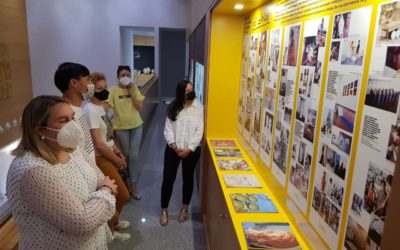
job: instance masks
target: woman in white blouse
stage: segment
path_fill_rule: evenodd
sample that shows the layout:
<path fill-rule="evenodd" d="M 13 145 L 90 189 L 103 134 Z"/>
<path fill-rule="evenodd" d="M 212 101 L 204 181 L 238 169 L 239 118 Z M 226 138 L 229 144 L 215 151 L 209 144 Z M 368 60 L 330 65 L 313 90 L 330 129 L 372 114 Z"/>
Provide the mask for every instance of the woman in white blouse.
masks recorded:
<path fill-rule="evenodd" d="M 14 218 L 18 226 L 21 238 L 19 244 L 19 249 L 107 249 L 107 240 L 111 234 L 106 222 L 112 217 L 115 211 L 115 197 L 117 190 L 115 183 L 107 176 L 105 177 L 97 167 L 92 157 L 88 156 L 84 151 L 77 147 L 82 137 L 82 131 L 74 119 L 74 113 L 68 103 L 60 97 L 52 96 L 40 96 L 35 98 L 25 107 L 22 117 L 22 137 L 19 145 L 13 153 L 16 157 L 11 164 L 7 179 L 7 195 L 10 201 Z"/>
<path fill-rule="evenodd" d="M 188 206 L 190 202 L 193 190 L 194 169 L 201 153 L 200 144 L 203 134 L 204 121 L 203 114 L 203 107 L 195 98 L 196 96 L 191 83 L 185 80 L 178 83 L 176 89 L 176 96 L 174 101 L 167 107 L 167 116 L 164 131 L 164 136 L 167 143 L 164 158 L 164 167 L 163 180 L 161 192 L 161 211 L 160 224 L 165 227 L 168 223 L 168 207 L 172 192 L 175 179 L 180 162 L 182 161 L 183 194 L 182 201 L 182 207 L 177 220 L 182 223 L 186 221 L 188 217 Z"/>

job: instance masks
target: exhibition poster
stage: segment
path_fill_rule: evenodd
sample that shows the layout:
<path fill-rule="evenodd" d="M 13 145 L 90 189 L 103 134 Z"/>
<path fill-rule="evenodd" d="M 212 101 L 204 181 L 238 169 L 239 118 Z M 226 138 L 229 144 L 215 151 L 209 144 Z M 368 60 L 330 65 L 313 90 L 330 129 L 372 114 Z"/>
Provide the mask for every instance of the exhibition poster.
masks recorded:
<path fill-rule="evenodd" d="M 254 122 L 253 109 L 255 101 L 255 79 L 254 75 L 256 66 L 257 46 L 258 46 L 259 33 L 255 34 L 252 34 L 250 37 L 249 60 L 247 72 L 247 79 L 245 89 L 245 115 L 243 135 L 247 142 L 250 143 L 251 132 L 252 132 Z"/>
<path fill-rule="evenodd" d="M 363 111 L 360 134 L 358 144 L 354 173 L 350 195 L 348 215 L 343 246 L 348 249 L 380 249 L 389 195 L 391 190 L 393 176 L 395 168 L 395 164 L 400 152 L 400 113 L 399 104 L 400 82 L 400 0 L 379 5 L 374 36 L 370 67 Z"/>
<path fill-rule="evenodd" d="M 296 250 L 301 248 L 289 224 L 287 223 L 267 223 L 243 222 L 242 224 L 243 230 L 246 238 L 248 249 L 287 249 Z"/>
<path fill-rule="evenodd" d="M 280 76 L 280 80 L 278 96 L 278 107 L 277 116 L 275 120 L 275 131 L 273 151 L 273 156 L 272 171 L 282 186 L 285 186 L 285 179 L 289 149 L 288 146 L 289 142 L 292 116 L 292 112 L 294 104 L 294 95 L 297 71 L 298 71 L 298 64 L 300 41 L 301 23 L 298 23 L 285 27 L 284 40 L 283 58 Z"/>
<path fill-rule="evenodd" d="M 266 78 L 266 87 L 264 88 L 263 107 L 263 113 L 261 127 L 262 127 L 260 147 L 260 156 L 263 162 L 269 167 L 271 166 L 271 155 L 273 135 L 273 129 L 275 110 L 275 103 L 277 91 L 278 79 L 278 69 L 280 54 L 279 52 L 281 47 L 282 33 L 282 28 L 271 29 L 269 39 L 268 60 Z"/>
<path fill-rule="evenodd" d="M 255 103 L 252 122 L 253 121 L 251 137 L 251 146 L 258 155 L 260 145 L 259 144 L 261 129 L 262 109 L 263 105 L 262 104 L 264 89 L 266 74 L 266 65 L 267 51 L 268 31 L 263 31 L 265 32 L 261 32 L 258 47 L 255 75 Z"/>
<path fill-rule="evenodd" d="M 313 183 L 312 205 L 309 216 L 311 224 L 316 228 L 329 246 L 334 249 L 338 248 L 339 228 L 342 220 L 343 204 L 348 180 L 349 164 L 353 142 L 354 131 L 359 129 L 355 122 L 360 93 L 360 89 L 364 68 L 364 61 L 370 25 L 372 6 L 370 6 L 339 13 L 334 13 L 332 21 L 333 23 L 331 33 L 330 49 L 321 124 L 319 134 L 318 149 Z"/>
<path fill-rule="evenodd" d="M 326 51 L 327 28 L 329 23 L 329 17 L 324 17 L 305 22 L 304 27 L 303 42 L 300 69 L 300 75 L 298 80 L 297 95 L 297 103 L 295 107 L 295 118 L 294 137 L 290 146 L 292 150 L 289 158 L 290 166 L 288 189 L 289 194 L 296 204 L 305 215 L 306 211 L 309 186 L 314 147 L 314 143 L 317 114 L 320 102 L 321 86 L 321 81 Z"/>

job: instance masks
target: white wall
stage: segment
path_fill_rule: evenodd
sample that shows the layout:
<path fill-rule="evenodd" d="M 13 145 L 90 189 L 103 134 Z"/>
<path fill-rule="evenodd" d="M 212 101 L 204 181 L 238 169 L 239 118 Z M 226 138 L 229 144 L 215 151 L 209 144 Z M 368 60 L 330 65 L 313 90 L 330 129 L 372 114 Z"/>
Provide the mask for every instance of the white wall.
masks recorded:
<path fill-rule="evenodd" d="M 100 71 L 105 73 L 110 85 L 115 84 L 116 67 L 123 62 L 121 58 L 121 43 L 120 26 L 147 27 L 154 27 L 158 31 L 158 27 L 181 28 L 187 28 L 187 0 L 181 0 L 62 0 L 26 0 L 28 28 L 33 93 L 34 97 L 41 94 L 60 94 L 56 88 L 53 79 L 54 73 L 60 63 L 67 61 L 78 62 L 87 66 L 90 71 Z"/>

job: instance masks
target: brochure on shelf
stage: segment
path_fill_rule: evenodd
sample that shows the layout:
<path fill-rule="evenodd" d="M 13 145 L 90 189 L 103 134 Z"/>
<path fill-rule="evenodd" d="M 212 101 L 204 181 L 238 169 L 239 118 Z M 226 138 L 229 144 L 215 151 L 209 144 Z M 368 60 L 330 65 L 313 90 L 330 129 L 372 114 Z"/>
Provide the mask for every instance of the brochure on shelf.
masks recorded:
<path fill-rule="evenodd" d="M 243 222 L 242 224 L 244 233 L 246 238 L 248 249 L 285 249 L 296 250 L 301 248 L 289 224 L 287 223 L 267 223 Z"/>
<path fill-rule="evenodd" d="M 223 178 L 227 187 L 232 188 L 258 188 L 262 187 L 256 175 L 252 174 L 222 174 Z"/>
<path fill-rule="evenodd" d="M 239 149 L 235 148 L 232 149 L 228 148 L 214 148 L 214 153 L 216 157 L 238 157 L 242 158 L 243 156 Z"/>
<path fill-rule="evenodd" d="M 267 194 L 263 194 L 237 193 L 231 193 L 230 196 L 233 206 L 236 212 L 241 213 L 274 213 L 278 212 L 278 210 L 272 201 Z"/>
<path fill-rule="evenodd" d="M 223 170 L 251 170 L 250 166 L 248 164 L 244 159 L 239 159 L 241 160 L 217 160 L 217 164 L 220 169 Z"/>

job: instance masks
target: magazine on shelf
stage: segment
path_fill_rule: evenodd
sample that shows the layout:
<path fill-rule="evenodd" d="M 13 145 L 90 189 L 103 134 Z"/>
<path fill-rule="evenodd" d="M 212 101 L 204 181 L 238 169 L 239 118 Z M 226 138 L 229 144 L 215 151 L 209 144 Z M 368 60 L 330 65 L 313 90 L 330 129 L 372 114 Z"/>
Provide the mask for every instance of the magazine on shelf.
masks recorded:
<path fill-rule="evenodd" d="M 236 143 L 232 140 L 211 140 L 211 146 L 216 147 L 236 147 Z"/>
<path fill-rule="evenodd" d="M 274 213 L 278 212 L 277 208 L 276 207 L 271 200 L 268 195 L 264 194 L 259 194 L 239 193 L 231 193 L 230 196 L 232 202 L 236 212 L 241 213 L 253 213 L 251 212 L 260 213 Z"/>
<path fill-rule="evenodd" d="M 217 160 L 218 166 L 221 170 L 251 170 L 250 166 L 247 163 L 244 159 L 239 159 L 241 160 Z"/>
<path fill-rule="evenodd" d="M 262 186 L 255 175 L 253 174 L 223 174 L 223 176 L 225 183 L 227 187 L 238 188 L 255 188 L 262 187 Z"/>
<path fill-rule="evenodd" d="M 242 225 L 246 239 L 248 249 L 284 249 L 297 250 L 301 248 L 289 224 L 287 223 L 261 223 L 247 222 L 243 222 Z"/>
<path fill-rule="evenodd" d="M 214 152 L 216 157 L 243 157 L 243 156 L 239 149 L 235 148 L 231 149 L 219 148 L 214 148 Z"/>

